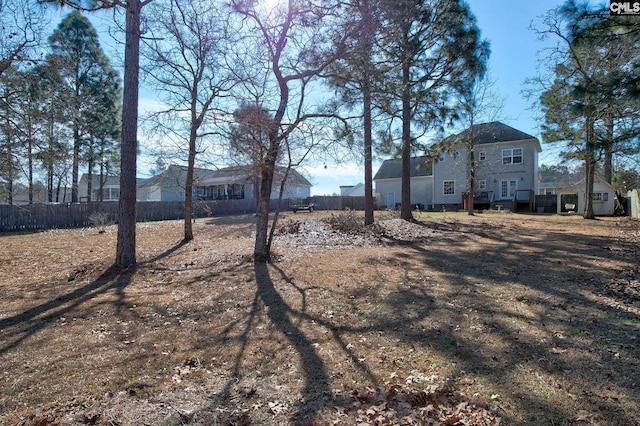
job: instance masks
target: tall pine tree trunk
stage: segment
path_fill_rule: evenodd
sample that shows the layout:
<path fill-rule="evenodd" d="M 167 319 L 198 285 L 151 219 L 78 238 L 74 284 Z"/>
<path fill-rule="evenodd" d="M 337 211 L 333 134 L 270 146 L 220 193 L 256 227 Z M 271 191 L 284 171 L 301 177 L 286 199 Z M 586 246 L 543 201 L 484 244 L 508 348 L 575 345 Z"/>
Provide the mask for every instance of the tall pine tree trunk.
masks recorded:
<path fill-rule="evenodd" d="M 401 165 L 401 219 L 409 221 L 413 220 L 411 201 L 410 161 L 411 159 L 411 99 L 410 76 L 410 60 L 406 52 L 402 62 L 402 92 L 401 96 L 402 108 L 402 142 Z"/>
<path fill-rule="evenodd" d="M 78 203 L 78 191 L 79 171 L 79 167 L 80 145 L 81 144 L 80 137 L 79 126 L 76 119 L 74 119 L 73 138 L 73 151 L 72 170 L 71 203 Z"/>
<path fill-rule="evenodd" d="M 138 98 L 139 66 L 140 20 L 141 4 L 140 0 L 128 0 L 126 7 L 126 27 L 124 72 L 121 150 L 120 196 L 119 203 L 117 243 L 115 264 L 119 266 L 128 266 L 136 263 L 136 178 L 137 144 Z"/>
<path fill-rule="evenodd" d="M 373 181 L 372 160 L 372 121 L 370 79 L 368 72 L 366 72 L 364 77 L 363 86 L 364 126 L 364 177 L 365 225 L 370 225 L 374 223 Z"/>
<path fill-rule="evenodd" d="M 594 135 L 594 120 L 592 116 L 591 108 L 588 108 L 587 117 L 585 121 L 585 136 L 586 140 L 585 167 L 586 178 L 585 179 L 585 208 L 583 216 L 586 219 L 594 219 L 595 217 L 593 206 L 593 190 L 596 162 L 595 155 L 596 153 Z"/>
<path fill-rule="evenodd" d="M 610 184 L 612 183 L 613 171 L 613 147 L 614 127 L 614 123 L 611 114 L 608 114 L 605 120 L 606 132 L 604 144 L 604 177 L 606 182 Z"/>
<path fill-rule="evenodd" d="M 372 162 L 372 110 L 371 87 L 371 78 L 372 66 L 371 62 L 372 50 L 372 38 L 369 34 L 365 34 L 361 41 L 363 48 L 364 58 L 366 62 L 362 82 L 363 106 L 364 146 L 364 195 L 365 225 L 372 225 L 374 221 L 373 177 Z M 372 28 L 373 17 L 371 15 L 371 9 L 368 0 L 364 0 L 361 4 L 361 12 L 366 29 Z"/>
<path fill-rule="evenodd" d="M 474 215 L 474 196 L 475 192 L 474 188 L 475 184 L 475 174 L 476 170 L 475 151 L 474 134 L 473 129 L 474 121 L 473 114 L 470 121 L 469 136 L 469 140 L 467 145 L 469 158 L 468 165 L 468 170 L 469 175 L 468 184 L 468 215 Z"/>

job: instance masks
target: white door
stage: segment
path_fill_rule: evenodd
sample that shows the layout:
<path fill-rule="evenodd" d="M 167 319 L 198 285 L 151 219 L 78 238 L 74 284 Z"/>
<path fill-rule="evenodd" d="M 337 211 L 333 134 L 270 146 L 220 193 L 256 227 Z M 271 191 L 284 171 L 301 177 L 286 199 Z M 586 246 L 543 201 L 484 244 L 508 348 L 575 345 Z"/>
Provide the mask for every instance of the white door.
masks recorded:
<path fill-rule="evenodd" d="M 390 209 L 395 209 L 395 193 L 393 192 L 389 192 L 387 195 L 387 208 Z"/>
<path fill-rule="evenodd" d="M 517 180 L 514 179 L 510 180 L 501 180 L 501 199 L 505 200 L 508 199 L 513 200 L 515 199 L 515 195 L 517 188 Z"/>

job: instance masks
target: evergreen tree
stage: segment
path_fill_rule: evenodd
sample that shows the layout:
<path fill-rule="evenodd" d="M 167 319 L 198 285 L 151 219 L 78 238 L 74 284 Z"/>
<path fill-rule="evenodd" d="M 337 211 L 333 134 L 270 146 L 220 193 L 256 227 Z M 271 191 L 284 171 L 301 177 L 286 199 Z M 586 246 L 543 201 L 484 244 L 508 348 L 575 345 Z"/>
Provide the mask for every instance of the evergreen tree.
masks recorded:
<path fill-rule="evenodd" d="M 375 43 L 380 33 L 381 27 L 378 19 L 379 5 L 379 0 L 354 0 L 349 4 L 348 13 L 353 15 L 352 21 L 346 24 L 356 26 L 353 37 L 353 47 L 344 57 L 333 66 L 328 80 L 329 84 L 339 92 L 341 104 L 348 109 L 362 108 L 361 118 L 363 145 L 365 207 L 365 225 L 371 225 L 374 221 L 373 181 L 372 164 L 373 142 L 373 116 L 375 107 L 376 81 L 383 81 L 385 72 L 387 68 Z M 352 138 L 353 134 L 349 132 L 345 137 Z"/>
<path fill-rule="evenodd" d="M 384 24 L 383 39 L 384 53 L 387 60 L 394 68 L 386 80 L 386 112 L 401 123 L 402 186 L 401 195 L 401 219 L 412 220 L 410 180 L 410 160 L 413 148 L 420 135 L 416 130 L 424 132 L 435 129 L 454 117 L 451 96 L 456 86 L 473 80 L 475 76 L 484 72 L 489 51 L 487 42 L 481 40 L 475 19 L 467 3 L 461 0 L 383 0 L 381 12 Z"/>
<path fill-rule="evenodd" d="M 562 41 L 549 57 L 555 65 L 553 69 L 554 83 L 540 94 L 540 103 L 544 113 L 543 139 L 547 142 L 564 142 L 567 148 L 563 154 L 566 158 L 577 158 L 584 162 L 586 189 L 584 218 L 594 218 L 592 199 L 594 176 L 599 162 L 604 159 L 603 167 L 607 181 L 611 182 L 613 174 L 613 155 L 617 152 L 632 152 L 640 132 L 636 124 L 640 110 L 636 88 L 640 69 L 640 54 L 637 49 L 619 49 L 626 44 L 637 45 L 640 35 L 636 30 L 629 30 L 628 20 L 609 16 L 608 11 L 601 9 L 593 10 L 586 4 L 569 0 L 562 6 L 551 11 L 544 17 L 542 30 L 537 31 L 544 37 L 551 35 Z"/>
<path fill-rule="evenodd" d="M 94 131 L 100 126 L 96 121 L 103 120 L 101 116 L 95 114 L 95 108 L 105 99 L 103 92 L 107 91 L 111 93 L 119 92 L 119 87 L 112 82 L 118 77 L 111 67 L 100 46 L 96 31 L 89 21 L 76 10 L 67 15 L 61 22 L 50 38 L 51 53 L 47 58 L 48 62 L 57 69 L 64 84 L 64 92 L 63 96 L 68 102 L 68 116 L 72 126 L 73 138 L 72 195 L 72 202 L 77 202 L 79 198 L 78 190 L 79 170 L 83 145 L 90 131 Z M 114 95 L 106 95 L 107 99 Z M 117 108 L 111 110 L 117 113 Z"/>

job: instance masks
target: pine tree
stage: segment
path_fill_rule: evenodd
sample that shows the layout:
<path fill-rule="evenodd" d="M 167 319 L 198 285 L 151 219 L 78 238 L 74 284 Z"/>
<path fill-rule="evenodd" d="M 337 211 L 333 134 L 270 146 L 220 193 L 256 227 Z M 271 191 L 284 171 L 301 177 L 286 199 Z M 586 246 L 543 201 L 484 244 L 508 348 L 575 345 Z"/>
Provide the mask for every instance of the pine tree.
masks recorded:
<path fill-rule="evenodd" d="M 410 160 L 413 148 L 420 136 L 415 130 L 425 132 L 437 128 L 455 115 L 450 97 L 456 85 L 473 79 L 484 72 L 488 55 L 488 43 L 482 40 L 474 17 L 465 1 L 457 0 L 439 0 L 426 2 L 417 0 L 386 0 L 381 2 L 384 27 L 384 47 L 387 60 L 395 68 L 386 80 L 386 112 L 401 124 L 402 187 L 401 194 L 401 219 L 412 220 L 410 180 Z"/>
<path fill-rule="evenodd" d="M 119 86 L 114 87 L 113 82 L 117 77 L 100 46 L 98 36 L 93 26 L 80 12 L 76 10 L 67 15 L 61 22 L 50 38 L 51 54 L 47 57 L 47 61 L 58 70 L 64 86 L 63 96 L 68 102 L 68 115 L 72 126 L 73 136 L 72 197 L 72 202 L 79 201 L 78 187 L 79 169 L 84 142 L 88 135 L 90 130 L 98 128 L 101 117 L 92 113 L 92 109 L 97 108 L 105 91 L 113 93 L 119 91 Z M 89 122 L 92 117 L 95 123 Z"/>

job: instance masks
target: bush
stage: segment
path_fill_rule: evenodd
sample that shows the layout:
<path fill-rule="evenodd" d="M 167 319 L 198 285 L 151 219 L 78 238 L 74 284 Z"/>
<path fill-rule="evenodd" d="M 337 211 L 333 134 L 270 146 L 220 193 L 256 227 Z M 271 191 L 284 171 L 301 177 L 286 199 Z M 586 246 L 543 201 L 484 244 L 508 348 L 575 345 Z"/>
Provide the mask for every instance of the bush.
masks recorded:
<path fill-rule="evenodd" d="M 108 213 L 104 212 L 100 212 L 96 211 L 89 215 L 88 219 L 91 224 L 95 227 L 99 229 L 99 233 L 105 233 L 105 227 L 114 223 L 109 217 Z"/>
<path fill-rule="evenodd" d="M 351 210 L 337 214 L 332 214 L 330 217 L 322 219 L 331 229 L 345 234 L 354 235 L 362 235 L 367 233 L 367 228 L 364 224 L 363 217 Z"/>
<path fill-rule="evenodd" d="M 300 232 L 301 222 L 296 220 L 288 220 L 288 219 L 279 222 L 277 230 L 278 234 L 284 235 L 285 234 L 297 234 Z"/>

